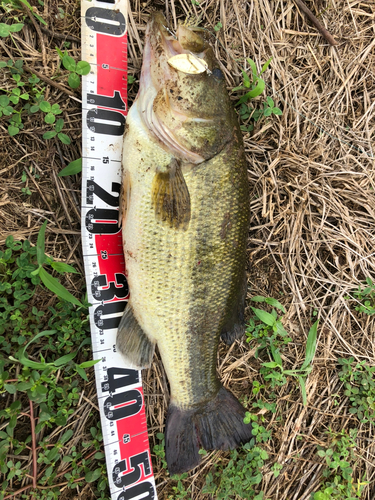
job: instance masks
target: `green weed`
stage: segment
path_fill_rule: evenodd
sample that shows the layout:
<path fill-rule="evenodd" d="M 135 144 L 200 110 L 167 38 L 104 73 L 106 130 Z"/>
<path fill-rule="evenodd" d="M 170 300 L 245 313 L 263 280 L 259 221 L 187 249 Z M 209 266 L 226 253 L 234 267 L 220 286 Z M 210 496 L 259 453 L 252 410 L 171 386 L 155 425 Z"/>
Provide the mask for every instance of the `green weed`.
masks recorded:
<path fill-rule="evenodd" d="M 248 342 L 254 339 L 258 340 L 260 345 L 255 354 L 256 358 L 260 349 L 266 349 L 273 360 L 261 363 L 260 373 L 265 381 L 269 382 L 272 389 L 277 386 L 281 386 L 287 384 L 287 377 L 293 377 L 298 380 L 301 390 L 304 406 L 307 402 L 305 384 L 306 379 L 312 368 L 312 362 L 315 354 L 318 322 L 315 322 L 310 329 L 306 344 L 305 360 L 299 369 L 289 370 L 284 370 L 280 349 L 283 344 L 287 343 L 291 340 L 278 317 L 275 309 L 270 313 L 264 310 L 251 307 L 252 310 L 260 323 L 256 323 L 254 319 L 250 319 L 246 332 Z M 284 312 L 284 308 L 276 299 L 257 296 L 250 299 L 254 301 L 266 303 Z M 260 389 L 259 383 L 255 388 L 257 394 Z M 280 337 L 283 339 L 281 342 Z"/>
<path fill-rule="evenodd" d="M 280 310 L 285 314 L 285 308 L 275 299 L 267 297 L 256 296 L 251 299 L 254 302 L 265 303 L 275 308 L 269 313 L 264 310 L 251 307 L 255 317 L 249 320 L 246 331 L 247 341 L 248 342 L 255 339 L 260 344 L 254 356 L 257 357 L 260 350 L 267 348 L 271 345 L 278 347 L 285 345 L 291 341 L 287 331 L 285 330 L 281 321 L 282 317 L 278 317 L 276 309 Z"/>
<path fill-rule="evenodd" d="M 159 444 L 157 444 L 153 447 L 153 451 L 156 456 L 158 459 L 158 466 L 167 469 L 167 463 L 165 459 L 165 438 L 163 433 L 157 433 L 156 436 L 159 441 Z"/>
<path fill-rule="evenodd" d="M 355 310 L 362 313 L 369 315 L 375 314 L 375 284 L 370 277 L 366 277 L 366 285 L 363 289 L 360 285 L 357 291 L 353 292 L 353 296 L 356 301 Z M 352 297 L 346 295 L 345 299 L 352 300 Z"/>
<path fill-rule="evenodd" d="M 72 57 L 68 55 L 66 51 L 63 53 L 59 48 L 55 47 L 58 53 L 64 67 L 66 69 L 69 71 L 68 82 L 69 86 L 73 89 L 78 88 L 81 82 L 80 76 L 89 74 L 91 68 L 89 63 L 82 61 L 76 62 Z"/>
<path fill-rule="evenodd" d="M 361 423 L 374 422 L 375 412 L 375 366 L 369 366 L 364 360 L 355 364 L 353 356 L 348 359 L 339 358 L 338 362 L 341 367 L 339 374 L 339 378 L 344 384 L 344 395 L 348 397 L 351 405 L 349 412 L 357 417 Z"/>
<path fill-rule="evenodd" d="M 267 69 L 272 60 L 272 57 L 264 64 L 258 73 L 255 62 L 250 58 L 246 58 L 251 70 L 250 76 L 245 70 L 242 70 L 243 80 L 241 85 L 232 89 L 233 92 L 246 91 L 246 93 L 240 98 L 236 104 L 239 108 L 239 113 L 240 119 L 243 123 L 240 127 L 242 131 L 249 132 L 254 129 L 254 123 L 250 123 L 250 121 L 257 122 L 263 117 L 268 117 L 272 115 L 282 115 L 282 111 L 275 104 L 271 97 L 266 97 L 266 100 L 262 103 L 262 107 L 257 109 L 249 106 L 249 102 L 263 93 L 266 85 L 264 79 L 260 77 Z"/>
<path fill-rule="evenodd" d="M 320 489 L 311 495 L 311 500 L 355 500 L 361 497 L 361 493 L 368 482 L 363 482 L 355 484 L 352 476 L 353 472 L 353 466 L 356 460 L 354 452 L 356 445 L 357 430 L 352 429 L 348 432 L 344 430 L 339 433 L 329 432 L 330 442 L 329 446 L 325 448 L 319 446 L 317 452 L 320 457 L 324 458 L 327 466 L 323 471 L 322 476 L 325 479 Z"/>
<path fill-rule="evenodd" d="M 202 490 L 202 494 L 208 494 L 218 500 L 228 499 L 234 496 L 247 500 L 262 500 L 264 497 L 263 491 L 259 492 L 257 487 L 261 482 L 263 477 L 261 470 L 265 462 L 269 458 L 267 452 L 258 446 L 254 446 L 254 438 L 249 443 L 245 444 L 240 450 L 235 450 L 231 451 L 228 464 L 224 467 L 220 462 L 214 466 L 212 471 L 207 474 L 206 479 L 206 483 Z"/>
<path fill-rule="evenodd" d="M 71 141 L 68 135 L 62 132 L 64 126 L 64 122 L 63 118 L 56 118 L 63 112 L 57 103 L 50 103 L 44 99 L 45 91 L 45 87 L 38 77 L 34 75 L 26 78 L 23 68 L 23 61 L 20 59 L 15 61 L 11 60 L 5 61 L 0 61 L 0 69 L 9 74 L 9 84 L 7 88 L 0 89 L 4 94 L 0 95 L 0 117 L 5 116 L 8 121 L 8 131 L 9 135 L 13 136 L 19 133 L 24 127 L 23 118 L 27 115 L 31 115 L 38 112 L 44 113 L 43 119 L 46 124 L 52 126 L 52 130 L 48 130 L 43 134 L 43 138 L 47 140 L 56 137 L 64 144 L 69 145 Z M 77 88 L 80 83 L 80 75 L 85 75 L 89 73 L 90 69 L 90 65 L 83 61 L 75 62 L 73 58 L 59 51 L 61 55 L 63 64 L 70 72 L 68 79 L 69 85 L 73 88 Z"/>
<path fill-rule="evenodd" d="M 60 489 L 53 486 L 64 480 L 70 489 L 95 480 L 98 498 L 106 498 L 107 485 L 101 432 L 99 428 L 91 428 L 90 442 L 71 447 L 68 455 L 65 449 L 74 432 L 70 429 L 63 429 L 77 410 L 81 396 L 80 377 L 87 380 L 86 369 L 97 362 L 91 360 L 91 352 L 81 348 L 90 344 L 87 304 L 77 306 L 61 297 L 54 306 L 42 307 L 41 287 L 43 283 L 43 269 L 49 277 L 46 282 L 47 287 L 52 277 L 59 285 L 60 295 L 70 299 L 70 294 L 57 279 L 45 271 L 44 266 L 48 266 L 60 273 L 75 271 L 65 263 L 56 262 L 44 253 L 44 224 L 38 236 L 37 246 L 32 247 L 28 241 L 20 242 L 9 236 L 5 244 L 5 250 L 0 252 L 0 395 L 12 402 L 0 412 L 1 425 L 0 438 L 0 470 L 4 479 L 0 489 L 0 499 L 10 495 L 17 495 L 14 489 L 26 478 L 29 490 L 33 485 L 27 477 L 30 473 L 29 454 L 32 449 L 34 467 L 38 474 L 34 478 L 37 486 L 32 495 L 37 500 L 51 500 L 59 497 Z M 50 434 L 52 430 L 58 437 L 51 443 Z M 36 436 L 42 432 L 45 437 L 36 443 Z M 63 474 L 57 472 L 62 466 Z M 22 493 L 30 497 L 29 491 Z"/>
<path fill-rule="evenodd" d="M 58 176 L 62 176 L 73 175 L 81 172 L 82 170 L 82 157 L 78 159 L 71 162 L 64 168 L 59 172 Z"/>

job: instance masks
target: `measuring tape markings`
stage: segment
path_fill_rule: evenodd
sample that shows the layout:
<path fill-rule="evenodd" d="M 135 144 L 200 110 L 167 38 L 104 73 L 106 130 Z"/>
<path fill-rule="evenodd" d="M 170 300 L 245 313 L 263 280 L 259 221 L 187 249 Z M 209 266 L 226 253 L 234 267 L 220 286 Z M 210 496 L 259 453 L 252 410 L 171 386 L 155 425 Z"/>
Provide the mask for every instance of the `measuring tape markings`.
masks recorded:
<path fill-rule="evenodd" d="M 118 224 L 119 195 L 121 180 L 121 151 L 127 111 L 127 56 L 126 11 L 122 1 L 115 3 L 82 0 L 82 58 L 91 64 L 91 72 L 82 79 L 83 109 L 83 170 L 82 193 L 82 240 L 89 301 L 92 305 L 89 311 L 92 335 L 93 357 L 102 361 L 94 366 L 109 480 L 112 498 L 118 500 L 130 500 L 134 498 L 156 499 L 156 491 L 151 464 L 141 376 L 140 372 L 124 367 L 124 360 L 116 351 L 115 341 L 117 328 L 129 296 L 122 245 L 121 230 Z"/>

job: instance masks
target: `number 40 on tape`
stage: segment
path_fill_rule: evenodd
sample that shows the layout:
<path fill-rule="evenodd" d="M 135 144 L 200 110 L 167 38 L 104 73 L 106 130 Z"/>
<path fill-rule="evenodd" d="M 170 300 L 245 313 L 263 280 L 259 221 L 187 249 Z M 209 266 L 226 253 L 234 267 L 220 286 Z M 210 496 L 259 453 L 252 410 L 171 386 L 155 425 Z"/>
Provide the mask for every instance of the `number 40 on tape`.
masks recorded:
<path fill-rule="evenodd" d="M 121 178 L 121 161 L 123 136 L 127 111 L 127 63 L 126 0 L 93 1 L 82 0 L 82 60 L 89 62 L 91 66 L 90 73 L 82 78 L 82 151 L 83 158 L 82 181 L 82 240 L 88 296 L 90 304 L 90 319 L 94 359 L 101 360 L 95 366 L 95 374 L 110 488 L 112 500 L 152 500 L 157 498 L 151 463 L 141 377 L 141 373 L 125 366 L 122 358 L 116 351 L 115 343 L 117 327 L 128 300 L 128 290 L 120 229 L 118 224 L 119 197 Z"/>

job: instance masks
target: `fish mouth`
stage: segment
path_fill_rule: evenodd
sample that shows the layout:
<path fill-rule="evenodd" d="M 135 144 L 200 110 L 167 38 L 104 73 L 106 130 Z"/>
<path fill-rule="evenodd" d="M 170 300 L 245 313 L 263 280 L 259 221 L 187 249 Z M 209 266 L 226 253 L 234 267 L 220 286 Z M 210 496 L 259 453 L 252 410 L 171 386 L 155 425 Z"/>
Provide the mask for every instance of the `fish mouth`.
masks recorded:
<path fill-rule="evenodd" d="M 198 164 L 205 160 L 202 156 L 187 149 L 179 143 L 173 132 L 164 125 L 154 111 L 154 101 L 159 91 L 164 92 L 166 103 L 177 122 L 182 123 L 185 119 L 196 119 L 182 113 L 173 106 L 166 91 L 166 82 L 176 81 L 177 71 L 168 62 L 172 57 L 181 54 L 189 54 L 204 60 L 209 45 L 196 29 L 180 25 L 175 35 L 168 29 L 166 20 L 162 12 L 154 12 L 147 26 L 143 60 L 137 104 L 143 122 L 146 127 L 162 144 L 167 149 L 183 160 L 191 163 Z"/>
<path fill-rule="evenodd" d="M 175 36 L 172 31 L 168 28 L 166 20 L 164 16 L 161 12 L 155 12 L 150 23 L 150 31 L 156 38 L 159 33 L 163 44 L 166 56 L 169 58 L 179 54 L 193 54 L 200 58 L 204 58 L 205 50 L 210 46 L 203 38 L 200 33 L 201 32 L 200 28 L 194 27 L 188 27 L 182 24 L 178 26 Z"/>
<path fill-rule="evenodd" d="M 161 87 L 163 82 L 152 74 L 152 64 L 158 64 L 160 68 L 159 73 L 163 72 L 164 76 L 164 80 L 169 79 L 173 79 L 174 72 L 168 63 L 169 59 L 177 55 L 184 54 L 189 54 L 205 61 L 206 50 L 209 48 L 209 44 L 205 41 L 199 32 L 199 28 L 187 27 L 180 24 L 175 35 L 167 26 L 167 22 L 164 16 L 161 12 L 155 12 L 152 16 L 147 26 L 146 35 L 146 41 L 144 51 L 142 71 L 140 85 L 154 86 L 158 91 Z"/>

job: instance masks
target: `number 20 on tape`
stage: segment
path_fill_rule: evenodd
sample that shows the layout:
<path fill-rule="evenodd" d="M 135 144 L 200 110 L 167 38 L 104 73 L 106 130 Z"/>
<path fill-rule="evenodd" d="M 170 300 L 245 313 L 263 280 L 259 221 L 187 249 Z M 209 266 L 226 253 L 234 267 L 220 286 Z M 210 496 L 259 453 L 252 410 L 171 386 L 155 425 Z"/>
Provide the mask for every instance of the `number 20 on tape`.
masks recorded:
<path fill-rule="evenodd" d="M 112 500 L 153 500 L 157 498 L 151 463 L 141 377 L 141 373 L 125 366 L 122 358 L 115 350 L 116 331 L 128 299 L 128 290 L 120 229 L 118 222 L 122 146 L 127 110 L 127 59 L 126 0 L 100 1 L 82 0 L 82 60 L 89 62 L 91 66 L 90 73 L 82 78 L 82 149 L 83 153 L 82 186 L 82 240 L 88 295 L 90 304 L 90 320 L 94 358 L 101 361 L 94 366 L 109 481 Z"/>

